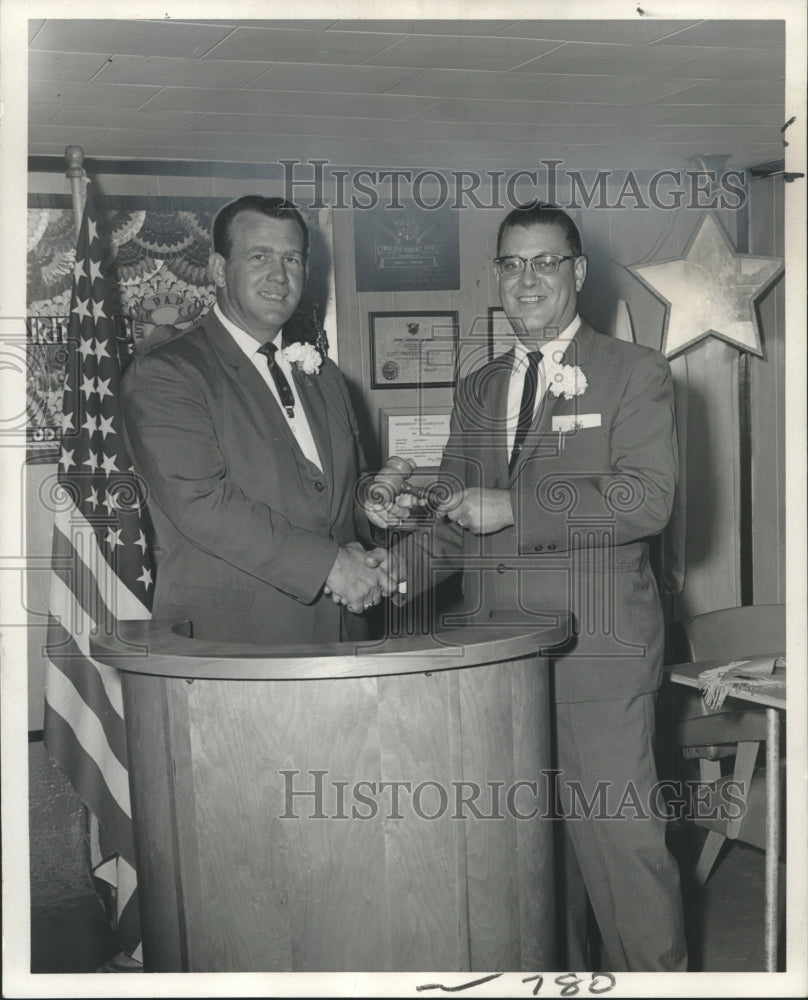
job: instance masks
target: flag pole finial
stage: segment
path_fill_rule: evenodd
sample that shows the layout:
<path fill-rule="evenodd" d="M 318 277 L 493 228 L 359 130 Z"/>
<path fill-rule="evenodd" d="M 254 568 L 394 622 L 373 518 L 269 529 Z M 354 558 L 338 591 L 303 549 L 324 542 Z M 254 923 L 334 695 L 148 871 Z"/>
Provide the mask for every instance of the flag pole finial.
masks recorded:
<path fill-rule="evenodd" d="M 66 176 L 70 180 L 74 214 L 74 226 L 76 237 L 78 237 L 84 205 L 86 176 L 83 166 L 84 158 L 84 152 L 82 147 L 78 145 L 68 145 L 65 150 L 65 160 L 67 164 Z"/>

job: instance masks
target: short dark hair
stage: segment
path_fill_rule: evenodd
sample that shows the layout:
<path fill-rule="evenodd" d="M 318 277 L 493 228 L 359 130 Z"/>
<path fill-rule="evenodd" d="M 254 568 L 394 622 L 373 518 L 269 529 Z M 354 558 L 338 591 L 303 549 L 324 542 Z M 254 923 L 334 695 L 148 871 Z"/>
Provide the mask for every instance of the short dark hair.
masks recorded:
<path fill-rule="evenodd" d="M 291 219 L 297 223 L 302 233 L 304 257 L 308 255 L 309 247 L 309 234 L 305 221 L 295 205 L 279 197 L 266 197 L 259 195 L 246 195 L 224 205 L 215 216 L 212 226 L 212 237 L 213 251 L 227 258 L 232 250 L 231 224 L 237 215 L 246 211 L 255 211 L 270 218 Z"/>
<path fill-rule="evenodd" d="M 516 226 L 520 226 L 526 228 L 537 224 L 554 225 L 561 229 L 570 248 L 570 252 L 576 256 L 582 256 L 582 242 L 579 230 L 569 215 L 559 207 L 535 200 L 515 207 L 501 222 L 497 234 L 497 255 L 499 255 L 501 245 L 506 229 Z"/>

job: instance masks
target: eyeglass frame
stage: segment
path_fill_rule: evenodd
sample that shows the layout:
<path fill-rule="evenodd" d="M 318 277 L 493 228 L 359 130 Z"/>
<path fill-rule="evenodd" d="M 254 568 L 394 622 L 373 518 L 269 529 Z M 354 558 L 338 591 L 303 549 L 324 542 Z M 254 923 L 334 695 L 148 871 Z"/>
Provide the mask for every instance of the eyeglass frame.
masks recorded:
<path fill-rule="evenodd" d="M 514 277 L 523 274 L 529 263 L 535 275 L 542 277 L 552 277 L 557 274 L 561 264 L 567 260 L 578 260 L 583 255 L 559 255 L 547 252 L 535 255 L 531 258 L 525 258 L 519 255 L 509 254 L 496 257 L 492 260 L 499 274 L 504 277 Z M 555 262 L 555 269 L 552 273 L 546 274 L 540 274 L 536 269 L 534 262 L 540 258 L 546 258 L 549 257 L 554 258 Z M 504 275 L 501 269 L 501 262 L 508 259 L 515 259 L 522 262 L 522 267 L 511 275 Z"/>

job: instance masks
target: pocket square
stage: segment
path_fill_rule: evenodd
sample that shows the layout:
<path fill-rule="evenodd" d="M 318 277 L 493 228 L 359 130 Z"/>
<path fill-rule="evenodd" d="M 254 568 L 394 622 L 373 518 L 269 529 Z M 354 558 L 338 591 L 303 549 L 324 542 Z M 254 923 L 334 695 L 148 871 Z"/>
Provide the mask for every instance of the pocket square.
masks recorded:
<path fill-rule="evenodd" d="M 597 427 L 601 426 L 601 413 L 590 413 L 584 414 L 580 413 L 578 414 L 558 415 L 552 417 L 552 431 L 563 432 L 569 432 L 581 429 Z"/>

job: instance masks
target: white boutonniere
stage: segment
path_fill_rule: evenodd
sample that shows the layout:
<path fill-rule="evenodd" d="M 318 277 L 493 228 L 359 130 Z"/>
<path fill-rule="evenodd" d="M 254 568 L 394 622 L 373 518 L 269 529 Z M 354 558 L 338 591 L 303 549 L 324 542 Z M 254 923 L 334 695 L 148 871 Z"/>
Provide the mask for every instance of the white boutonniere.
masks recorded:
<path fill-rule="evenodd" d="M 322 363 L 322 357 L 315 347 L 309 343 L 296 342 L 284 348 L 282 353 L 285 360 L 291 364 L 295 364 L 301 372 L 309 375 L 318 374 Z"/>
<path fill-rule="evenodd" d="M 581 395 L 587 390 L 588 383 L 585 375 L 578 366 L 566 365 L 551 365 L 549 372 L 549 390 L 556 397 L 563 395 L 566 400 Z"/>

